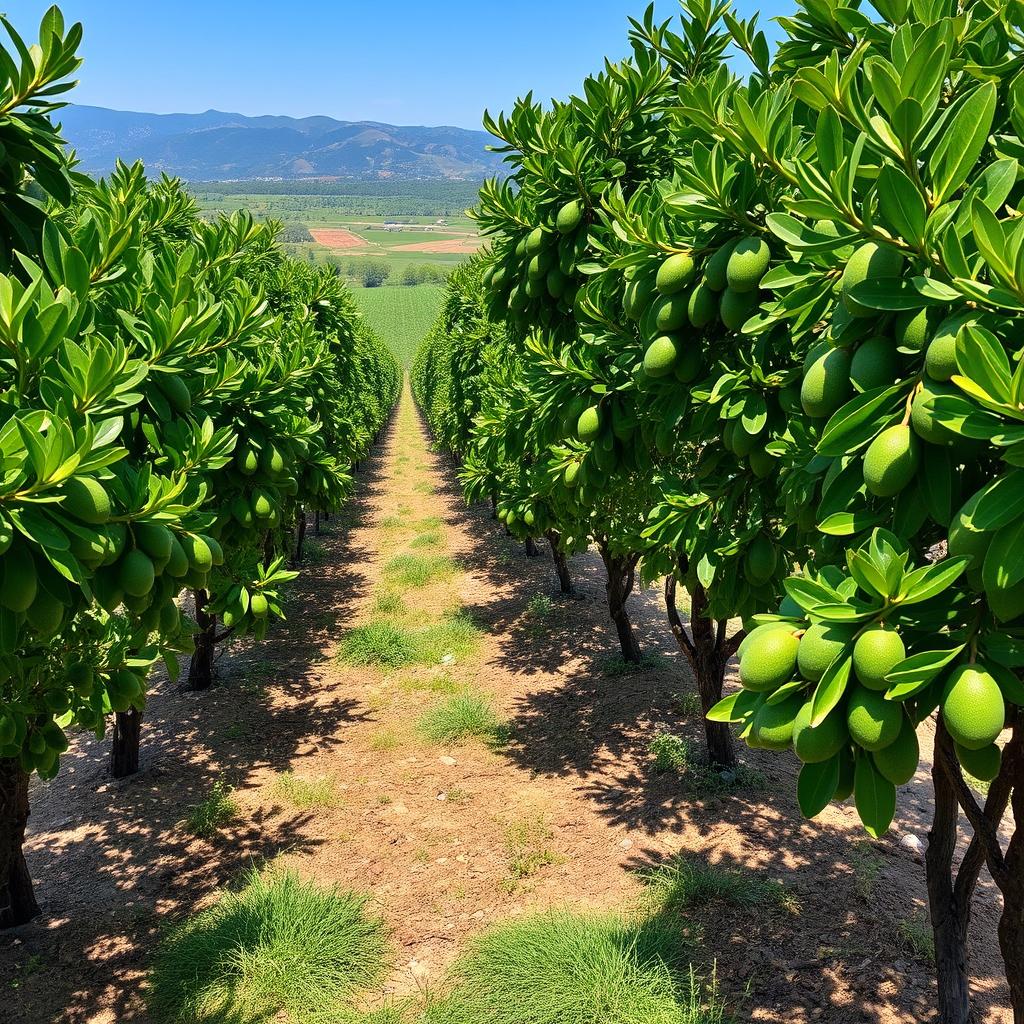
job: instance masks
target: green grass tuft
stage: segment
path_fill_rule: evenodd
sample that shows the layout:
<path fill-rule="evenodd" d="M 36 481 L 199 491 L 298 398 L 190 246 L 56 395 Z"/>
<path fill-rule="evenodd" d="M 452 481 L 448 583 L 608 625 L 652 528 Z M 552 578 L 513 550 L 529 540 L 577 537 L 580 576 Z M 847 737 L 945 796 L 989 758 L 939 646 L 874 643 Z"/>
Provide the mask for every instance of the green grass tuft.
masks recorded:
<path fill-rule="evenodd" d="M 482 695 L 469 693 L 450 697 L 426 712 L 417 723 L 417 730 L 424 739 L 433 743 L 446 743 L 461 742 L 475 737 L 496 742 L 502 737 L 502 726 L 488 699 Z"/>
<path fill-rule="evenodd" d="M 314 1015 L 339 1014 L 363 991 L 380 983 L 388 968 L 387 943 L 383 923 L 366 915 L 367 897 L 303 881 L 291 873 L 260 874 L 252 872 L 240 892 L 226 892 L 213 907 L 199 913 L 171 933 L 159 949 L 152 969 L 149 1005 L 156 1019 L 169 1022 L 217 1022 L 221 1024 L 261 1024 L 283 1013 L 289 1021 L 303 1021 Z"/>
<path fill-rule="evenodd" d="M 480 637 L 480 631 L 466 614 L 459 612 L 434 625 L 417 630 L 407 629 L 385 620 L 377 620 L 351 630 L 342 641 L 339 657 L 350 664 L 398 668 L 409 664 L 438 665 L 448 654 L 457 659 L 473 652 Z"/>
<path fill-rule="evenodd" d="M 453 559 L 444 555 L 425 555 L 403 554 L 395 557 L 385 565 L 383 572 L 384 578 L 400 586 L 416 588 L 425 586 L 430 583 L 451 577 L 457 570 L 457 566 Z"/>
<path fill-rule="evenodd" d="M 713 985 L 708 989 L 698 983 L 690 966 L 682 962 L 683 949 L 677 927 L 654 920 L 631 925 L 618 917 L 547 913 L 501 925 L 472 941 L 468 952 L 454 969 L 451 992 L 428 1005 L 423 1024 L 683 1024 L 721 1024 L 724 1012 Z"/>
<path fill-rule="evenodd" d="M 284 771 L 277 776 L 271 786 L 274 797 L 299 809 L 306 810 L 318 807 L 330 807 L 336 802 L 337 796 L 334 780 L 327 776 L 308 778 L 296 775 L 293 771 Z"/>
<path fill-rule="evenodd" d="M 718 794 L 740 789 L 756 790 L 764 788 L 766 783 L 763 774 L 757 770 L 741 764 L 729 769 L 719 769 L 705 762 L 688 739 L 663 732 L 656 735 L 649 745 L 649 751 L 655 772 L 677 774 L 687 792 L 698 796 Z"/>
<path fill-rule="evenodd" d="M 442 537 L 440 533 L 436 531 L 428 531 L 418 535 L 411 541 L 409 546 L 416 549 L 427 548 L 436 548 L 442 546 Z"/>
<path fill-rule="evenodd" d="M 897 933 L 901 946 L 911 955 L 926 963 L 935 964 L 935 950 L 934 937 L 931 925 L 926 916 L 916 914 L 898 922 Z"/>
<path fill-rule="evenodd" d="M 680 855 L 667 863 L 644 872 L 640 876 L 647 886 L 645 905 L 655 913 L 674 913 L 719 900 L 741 907 L 767 907 L 783 909 L 791 913 L 799 912 L 799 899 L 781 882 L 766 878 L 759 872 L 717 866 L 695 856 Z"/>
<path fill-rule="evenodd" d="M 552 611 L 554 606 L 552 600 L 548 595 L 542 594 L 535 594 L 530 599 L 527 606 L 527 614 L 532 618 L 546 618 Z"/>
<path fill-rule="evenodd" d="M 239 807 L 232 795 L 233 789 L 222 781 L 217 779 L 211 788 L 210 794 L 203 800 L 192 808 L 186 820 L 186 826 L 192 833 L 201 838 L 210 838 L 238 816 Z"/>
<path fill-rule="evenodd" d="M 388 616 L 397 616 L 402 614 L 407 610 L 406 605 L 400 594 L 390 590 L 385 590 L 379 593 L 374 602 L 374 611 L 378 614 Z"/>

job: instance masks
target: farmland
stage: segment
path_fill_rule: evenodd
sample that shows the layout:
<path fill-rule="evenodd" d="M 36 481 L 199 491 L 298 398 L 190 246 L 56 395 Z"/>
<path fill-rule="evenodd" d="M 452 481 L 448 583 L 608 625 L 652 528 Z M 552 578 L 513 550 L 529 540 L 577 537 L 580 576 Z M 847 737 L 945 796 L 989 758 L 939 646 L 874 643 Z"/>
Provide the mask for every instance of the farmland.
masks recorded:
<path fill-rule="evenodd" d="M 440 285 L 426 284 L 414 286 L 390 286 L 356 289 L 353 294 L 373 330 L 386 340 L 402 366 L 409 367 L 420 344 L 437 317 L 444 291 Z"/>

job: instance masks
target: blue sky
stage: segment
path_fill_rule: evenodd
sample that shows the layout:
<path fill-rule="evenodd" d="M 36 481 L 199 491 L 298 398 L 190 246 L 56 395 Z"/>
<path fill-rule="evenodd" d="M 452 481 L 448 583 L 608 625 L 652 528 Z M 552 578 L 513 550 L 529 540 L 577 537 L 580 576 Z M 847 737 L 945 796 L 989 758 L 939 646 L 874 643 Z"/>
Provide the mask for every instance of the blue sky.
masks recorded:
<path fill-rule="evenodd" d="M 479 128 L 481 110 L 508 109 L 516 97 L 532 88 L 538 97 L 564 96 L 576 90 L 583 76 L 599 68 L 603 55 L 617 59 L 627 54 L 628 15 L 640 17 L 648 0 L 445 0 L 441 3 L 424 0 L 296 0 L 285 4 L 254 0 L 66 0 L 60 5 L 68 21 L 81 20 L 85 29 L 80 87 L 72 94 L 76 102 L 151 112 L 194 112 L 214 108 L 247 114 L 327 115 L 342 119 Z M 0 0 L 0 5 L 21 35 L 32 40 L 47 3 L 30 0 Z M 789 0 L 774 0 L 763 8 L 762 19 L 791 7 Z M 657 12 L 664 19 L 679 10 L 675 0 L 658 0 Z M 759 6 L 750 0 L 737 0 L 739 12 L 747 16 Z"/>

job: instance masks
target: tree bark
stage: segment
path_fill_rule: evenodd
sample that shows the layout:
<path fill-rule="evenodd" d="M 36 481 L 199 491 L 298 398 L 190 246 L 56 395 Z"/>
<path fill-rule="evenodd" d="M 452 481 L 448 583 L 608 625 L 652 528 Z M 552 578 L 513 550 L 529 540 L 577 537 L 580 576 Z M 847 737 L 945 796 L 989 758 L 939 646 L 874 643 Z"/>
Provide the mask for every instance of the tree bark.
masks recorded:
<path fill-rule="evenodd" d="M 321 513 L 318 509 L 314 514 L 314 535 L 318 537 L 321 535 Z"/>
<path fill-rule="evenodd" d="M 210 689 L 213 681 L 213 657 L 216 640 L 215 634 L 216 626 L 216 618 L 205 611 L 209 596 L 205 590 L 194 591 L 196 619 L 199 631 L 195 636 L 195 651 L 190 661 L 187 688 L 194 691 Z"/>
<path fill-rule="evenodd" d="M 1019 711 L 1013 737 L 1004 751 L 1005 773 L 1012 788 L 1011 803 L 1015 827 L 1004 856 L 1005 875 L 1000 884 L 1003 897 L 1003 910 L 999 926 L 999 939 L 1009 986 L 1015 1024 L 1024 1024 L 1024 724 Z M 986 817 L 989 810 L 986 803 Z"/>
<path fill-rule="evenodd" d="M 306 511 L 304 506 L 300 506 L 297 516 L 294 561 L 295 566 L 301 565 L 303 559 L 304 549 L 304 544 L 307 527 L 307 518 Z"/>
<path fill-rule="evenodd" d="M 115 778 L 123 778 L 138 772 L 139 766 L 140 741 L 143 713 L 135 709 L 131 709 L 125 712 L 116 712 L 113 727 L 110 760 L 110 773 Z"/>
<path fill-rule="evenodd" d="M 573 589 L 566 556 L 560 547 L 560 534 L 554 530 L 548 530 L 546 534 L 550 547 L 555 568 L 559 583 L 561 595 L 569 595 L 573 593 Z"/>
<path fill-rule="evenodd" d="M 1 758 L 0 763 L 0 930 L 27 923 L 41 912 L 35 899 L 31 880 L 23 850 L 25 831 L 29 815 L 28 776 L 16 758 Z"/>
<path fill-rule="evenodd" d="M 726 667 L 744 635 L 742 631 L 730 638 L 726 638 L 727 620 L 716 621 L 706 616 L 708 603 L 705 589 L 699 584 L 690 592 L 691 604 L 688 634 L 680 618 L 676 602 L 677 581 L 674 574 L 665 579 L 665 600 L 667 613 L 672 632 L 693 673 L 700 701 L 709 763 L 720 767 L 731 768 L 737 763 L 733 736 L 727 723 L 709 721 L 705 715 L 722 699 Z M 685 572 L 685 563 L 681 561 L 681 570 Z"/>
<path fill-rule="evenodd" d="M 494 493 L 490 496 L 491 512 L 490 519 L 497 519 L 497 497 Z"/>
<path fill-rule="evenodd" d="M 925 859 L 929 907 L 934 939 L 938 988 L 938 1007 L 942 1024 L 968 1024 L 971 1018 L 966 943 L 974 885 L 958 887 L 954 884 L 953 863 L 956 846 L 959 812 L 957 796 L 942 760 L 942 734 L 946 730 L 940 717 L 937 728 L 932 774 L 934 793 L 933 817 Z"/>
<path fill-rule="evenodd" d="M 609 612 L 615 626 L 623 659 L 628 662 L 639 664 L 642 659 L 641 650 L 633 629 L 626 605 L 635 583 L 635 567 L 640 555 L 636 554 L 614 556 L 610 553 L 606 543 L 602 541 L 598 546 L 607 572 L 606 590 Z"/>
<path fill-rule="evenodd" d="M 541 553 L 536 543 L 534 538 L 528 536 L 525 540 L 525 553 L 527 557 L 538 557 Z"/>

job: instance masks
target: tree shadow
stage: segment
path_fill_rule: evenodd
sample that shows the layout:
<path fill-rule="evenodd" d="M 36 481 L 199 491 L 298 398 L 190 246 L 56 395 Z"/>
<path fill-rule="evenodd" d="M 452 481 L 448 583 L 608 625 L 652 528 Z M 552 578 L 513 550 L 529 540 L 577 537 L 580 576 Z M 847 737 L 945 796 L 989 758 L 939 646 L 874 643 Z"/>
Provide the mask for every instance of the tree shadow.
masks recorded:
<path fill-rule="evenodd" d="M 139 773 L 124 780 L 111 780 L 107 770 L 109 740 L 82 733 L 74 738 L 55 781 L 33 780 L 26 852 L 42 911 L 40 919 L 0 935 L 0 978 L 8 992 L 0 998 L 0 1020 L 84 1022 L 94 1020 L 99 1006 L 106 1021 L 147 1020 L 143 995 L 150 956 L 165 930 L 251 866 L 261 866 L 283 853 L 309 853 L 323 842 L 306 833 L 317 812 L 288 810 L 256 791 L 267 774 L 300 767 L 304 758 L 344 742 L 346 729 L 370 717 L 358 700 L 341 696 L 325 684 L 325 652 L 348 621 L 365 584 L 361 570 L 370 556 L 351 536 L 350 527 L 363 519 L 383 489 L 385 457 L 393 442 L 394 418 L 383 441 L 357 477 L 357 490 L 343 514 L 325 522 L 323 535 L 307 537 L 321 545 L 328 557 L 299 576 L 286 602 L 290 618 L 278 624 L 264 643 L 243 639 L 227 644 L 217 659 L 217 685 L 203 693 L 186 692 L 164 675 L 154 677 L 143 726 Z M 218 782 L 230 788 L 243 811 L 206 838 L 195 836 L 186 822 L 189 810 L 208 798 Z"/>

